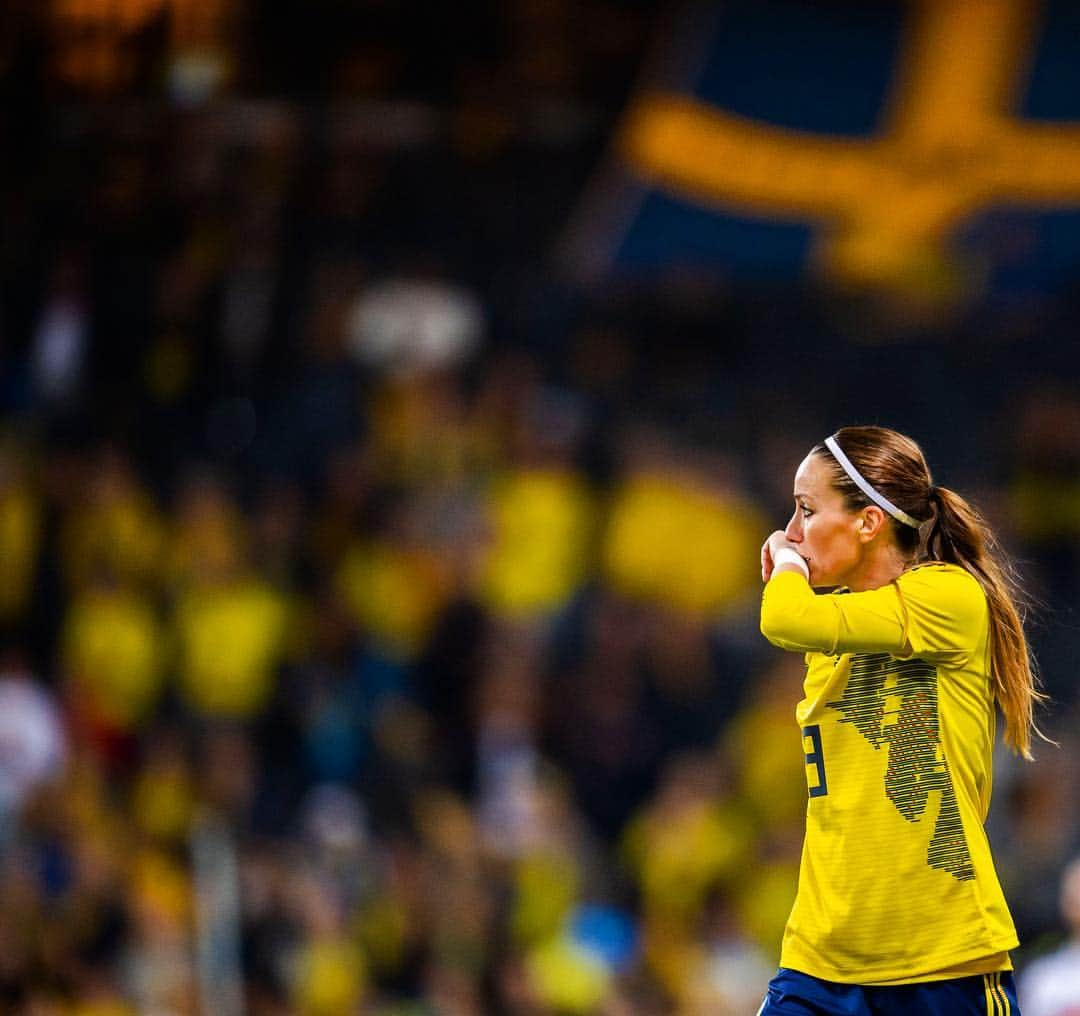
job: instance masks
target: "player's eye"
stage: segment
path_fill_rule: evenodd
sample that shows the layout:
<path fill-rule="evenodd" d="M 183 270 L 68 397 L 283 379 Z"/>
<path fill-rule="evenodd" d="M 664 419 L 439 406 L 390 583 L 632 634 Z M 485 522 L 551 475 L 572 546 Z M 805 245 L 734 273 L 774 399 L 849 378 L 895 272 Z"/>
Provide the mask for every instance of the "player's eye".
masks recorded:
<path fill-rule="evenodd" d="M 804 518 L 809 518 L 814 512 L 805 505 L 800 505 L 801 512 Z"/>

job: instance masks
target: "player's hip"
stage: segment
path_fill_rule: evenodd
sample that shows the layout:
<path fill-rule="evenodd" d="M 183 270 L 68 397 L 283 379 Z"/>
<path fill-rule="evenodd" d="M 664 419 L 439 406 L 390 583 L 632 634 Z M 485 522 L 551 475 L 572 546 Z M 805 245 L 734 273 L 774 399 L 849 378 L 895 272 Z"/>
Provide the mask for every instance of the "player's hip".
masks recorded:
<path fill-rule="evenodd" d="M 782 967 L 771 981 L 758 1016 L 910 1016 L 917 1013 L 921 1016 L 1020 1016 L 1013 975 L 1009 971 L 894 986 L 852 985 L 828 981 Z"/>

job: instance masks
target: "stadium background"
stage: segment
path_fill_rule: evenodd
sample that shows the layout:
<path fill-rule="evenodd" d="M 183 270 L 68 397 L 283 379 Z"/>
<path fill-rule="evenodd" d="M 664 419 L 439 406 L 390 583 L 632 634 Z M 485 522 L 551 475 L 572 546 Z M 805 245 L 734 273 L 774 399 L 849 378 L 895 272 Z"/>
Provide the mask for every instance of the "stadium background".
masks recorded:
<path fill-rule="evenodd" d="M 1022 938 L 1021 968 L 1062 941 L 1057 880 L 1080 846 L 1077 824 L 1080 545 L 1079 172 L 1080 6 L 1067 2 L 813 3 L 784 0 L 714 6 L 595 0 L 430 5 L 386 0 L 53 0 L 0 11 L 0 564 L 0 1000 L 5 1012 L 89 1016 L 136 1014 L 747 1014 L 757 1007 L 794 889 L 806 788 L 791 716 L 803 669 L 756 634 L 759 541 L 788 517 L 791 472 L 807 448 L 843 422 L 882 422 L 917 436 L 942 483 L 972 495 L 1002 534 L 1038 602 L 1030 626 L 1052 703 L 1034 765 L 1000 756 L 990 835 Z"/>

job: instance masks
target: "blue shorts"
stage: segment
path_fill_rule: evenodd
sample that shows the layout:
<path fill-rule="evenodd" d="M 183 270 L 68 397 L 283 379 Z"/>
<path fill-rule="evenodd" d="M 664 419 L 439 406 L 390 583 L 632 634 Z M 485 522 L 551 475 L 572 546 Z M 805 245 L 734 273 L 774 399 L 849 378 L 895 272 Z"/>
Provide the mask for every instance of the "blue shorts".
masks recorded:
<path fill-rule="evenodd" d="M 1020 1016 L 1012 972 L 1005 972 L 896 986 L 862 986 L 829 982 L 782 967 L 770 982 L 767 996 L 757 1016 Z"/>

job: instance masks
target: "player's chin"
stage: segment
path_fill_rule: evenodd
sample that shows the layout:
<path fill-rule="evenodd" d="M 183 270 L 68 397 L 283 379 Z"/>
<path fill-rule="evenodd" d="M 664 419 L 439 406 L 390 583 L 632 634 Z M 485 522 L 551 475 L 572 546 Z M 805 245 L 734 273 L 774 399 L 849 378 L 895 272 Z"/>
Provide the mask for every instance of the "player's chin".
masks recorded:
<path fill-rule="evenodd" d="M 842 586 L 844 583 L 834 574 L 827 573 L 819 569 L 815 569 L 813 565 L 808 562 L 809 572 L 808 584 L 815 589 L 831 590 Z"/>
<path fill-rule="evenodd" d="M 825 575 L 809 558 L 805 558 L 809 572 L 808 581 L 811 586 L 815 588 L 824 588 L 834 584 L 829 581 L 829 576 Z"/>

